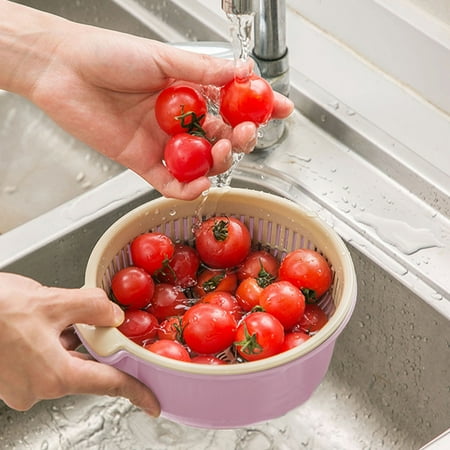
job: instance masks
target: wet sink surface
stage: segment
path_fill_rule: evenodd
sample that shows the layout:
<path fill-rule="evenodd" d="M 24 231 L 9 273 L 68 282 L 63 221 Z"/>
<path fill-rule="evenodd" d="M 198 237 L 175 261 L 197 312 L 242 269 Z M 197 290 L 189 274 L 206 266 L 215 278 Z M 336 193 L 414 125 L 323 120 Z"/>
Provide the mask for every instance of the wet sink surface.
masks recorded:
<path fill-rule="evenodd" d="M 2 215 L 0 225 L 0 235 L 24 223 L 94 187 L 123 170 L 121 166 L 100 155 L 66 133 L 53 123 L 43 112 L 23 98 L 0 90 L 0 203 L 2 207 Z"/>

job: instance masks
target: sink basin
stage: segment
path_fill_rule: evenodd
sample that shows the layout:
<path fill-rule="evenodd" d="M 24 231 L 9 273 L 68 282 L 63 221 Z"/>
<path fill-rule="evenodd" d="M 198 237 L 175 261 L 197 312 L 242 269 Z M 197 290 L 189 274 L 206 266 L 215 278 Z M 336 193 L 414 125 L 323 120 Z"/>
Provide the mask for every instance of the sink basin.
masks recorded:
<path fill-rule="evenodd" d="M 4 447 L 37 448 L 101 448 L 101 443 L 106 442 L 114 448 L 145 448 L 150 440 L 162 448 L 210 448 L 227 449 L 239 444 L 244 448 L 271 448 L 301 448 L 322 449 L 375 448 L 404 449 L 419 448 L 445 428 L 448 416 L 448 362 L 442 356 L 448 352 L 449 335 L 447 319 L 405 288 L 385 271 L 349 244 L 359 280 L 359 299 L 353 316 L 337 343 L 330 369 L 323 382 L 307 403 L 282 418 L 246 429 L 210 431 L 204 432 L 161 419 L 152 420 L 123 399 L 91 396 L 72 396 L 57 400 L 41 402 L 27 412 L 17 412 L 0 405 L 1 442 Z M 10 259 L 4 270 L 25 274 L 50 285 L 74 287 L 83 285 L 85 265 L 91 249 L 108 226 L 129 210 L 160 195 L 131 172 L 125 171 L 113 179 L 18 229 L 24 237 L 34 232 L 52 221 L 58 228 L 47 243 L 37 241 L 37 247 Z M 261 190 L 293 198 L 286 194 L 284 180 L 267 173 L 256 179 L 245 162 L 233 178 L 232 186 Z M 91 213 L 77 218 L 72 214 L 83 203 L 88 203 Z M 115 192 L 114 201 L 106 205 L 103 198 Z M 128 192 L 134 192 L 132 201 L 127 200 Z M 98 204 L 103 204 L 103 209 L 96 210 Z"/>
<path fill-rule="evenodd" d="M 53 123 L 51 119 L 31 103 L 17 95 L 0 90 L 0 153 L 1 157 L 0 172 L 0 203 L 2 207 L 2 218 L 0 224 L 0 235 L 36 217 L 100 184 L 123 170 L 121 166 L 89 148 L 66 133 Z"/>
<path fill-rule="evenodd" d="M 329 114 L 326 121 L 309 119 L 322 108 L 306 100 L 311 83 L 301 84 L 301 77 L 294 76 L 293 98 L 299 108 L 287 121 L 287 132 L 282 142 L 270 151 L 256 152 L 244 158 L 234 173 L 232 186 L 265 191 L 291 199 L 317 214 L 345 239 L 354 261 L 358 282 L 358 301 L 351 320 L 337 342 L 328 375 L 308 402 L 281 418 L 244 429 L 211 431 L 191 428 L 162 419 L 151 419 L 123 399 L 85 395 L 40 402 L 27 412 L 17 412 L 0 403 L 0 448 L 41 449 L 129 448 L 214 449 L 391 449 L 409 450 L 423 447 L 448 428 L 450 415 L 450 344 L 448 276 L 441 268 L 448 266 L 450 231 L 447 218 L 404 190 L 366 161 L 350 145 L 352 130 L 345 129 L 345 144 L 323 125 L 337 124 Z M 92 151 L 58 130 L 30 104 L 7 93 L 1 93 L 0 113 L 22 127 L 23 137 L 11 136 L 16 144 L 26 140 L 28 118 L 42 134 L 41 155 L 56 155 L 63 149 L 61 163 L 70 158 L 70 170 L 63 176 L 72 182 L 66 195 L 28 214 L 27 196 L 19 197 L 26 186 L 12 177 L 2 184 L 1 201 L 15 203 L 16 217 L 0 235 L 0 269 L 26 275 L 52 286 L 77 287 L 83 285 L 86 262 L 96 241 L 113 222 L 133 208 L 160 195 L 137 175 L 96 157 Z M 196 6 L 188 14 L 179 1 L 62 1 L 30 0 L 23 3 L 65 15 L 70 18 L 172 42 L 187 40 L 221 40 L 219 29 L 207 9 Z M 413 233 L 399 218 L 410 224 L 418 220 L 421 240 L 419 248 L 411 249 L 393 235 L 386 240 L 383 225 Z M 48 178 L 48 169 L 24 157 L 23 161 L 35 177 Z M 3 119 L 0 135 L 8 130 Z M 354 142 L 364 145 L 361 135 Z M 414 211 L 414 220 L 409 220 L 410 211 Z M 335 128 L 343 131 L 344 123 Z"/>

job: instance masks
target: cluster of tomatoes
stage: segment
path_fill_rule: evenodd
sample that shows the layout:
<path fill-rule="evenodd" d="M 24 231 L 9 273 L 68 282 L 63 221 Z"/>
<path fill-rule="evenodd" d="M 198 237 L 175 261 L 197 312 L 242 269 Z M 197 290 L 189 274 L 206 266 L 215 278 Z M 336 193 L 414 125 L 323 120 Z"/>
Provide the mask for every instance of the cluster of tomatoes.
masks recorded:
<path fill-rule="evenodd" d="M 207 112 L 207 101 L 196 89 L 185 85 L 174 85 L 165 89 L 159 94 L 155 106 L 155 115 L 160 128 L 171 137 L 166 144 L 164 154 L 164 160 L 167 168 L 171 174 L 181 182 L 188 182 L 207 174 L 213 166 L 212 145 L 207 138 L 203 127 Z M 274 96 L 271 86 L 263 79 L 255 75 L 244 78 L 236 78 L 220 88 L 219 112 L 224 121 L 233 127 L 245 121 L 250 121 L 258 125 L 266 123 L 270 118 L 273 110 Z"/>
<path fill-rule="evenodd" d="M 112 298 L 125 309 L 125 321 L 117 328 L 130 339 L 149 350 L 164 356 L 184 361 L 212 364 L 226 364 L 218 355 L 226 352 L 232 362 L 254 361 L 271 356 L 299 345 L 320 329 L 329 320 L 316 301 L 329 290 L 332 280 L 331 269 L 323 256 L 314 250 L 298 249 L 288 252 L 280 262 L 267 250 L 253 248 L 249 231 L 243 222 L 232 216 L 214 216 L 196 224 L 194 245 L 175 243 L 167 235 L 157 232 L 150 232 L 139 235 L 131 242 L 130 249 L 133 265 L 118 271 L 113 277 L 111 283 Z"/>

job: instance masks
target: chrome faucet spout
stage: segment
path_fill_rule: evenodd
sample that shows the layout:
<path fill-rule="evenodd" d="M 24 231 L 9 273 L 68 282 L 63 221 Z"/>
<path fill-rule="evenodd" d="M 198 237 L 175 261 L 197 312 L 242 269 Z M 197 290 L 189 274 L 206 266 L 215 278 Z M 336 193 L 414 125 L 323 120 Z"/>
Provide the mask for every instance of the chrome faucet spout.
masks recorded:
<path fill-rule="evenodd" d="M 227 14 L 240 15 L 246 14 L 250 14 L 254 12 L 252 0 L 222 0 L 222 7 L 223 11 Z"/>
<path fill-rule="evenodd" d="M 286 41 L 286 0 L 222 0 L 222 9 L 228 15 L 241 15 L 254 13 L 254 44 L 252 57 L 256 61 L 260 74 L 271 84 L 273 89 L 287 96 L 289 95 L 289 72 L 288 49 Z M 258 148 L 264 148 L 271 147 L 279 141 L 284 131 L 284 122 L 279 120 L 272 120 L 261 132 L 262 136 L 258 139 Z"/>

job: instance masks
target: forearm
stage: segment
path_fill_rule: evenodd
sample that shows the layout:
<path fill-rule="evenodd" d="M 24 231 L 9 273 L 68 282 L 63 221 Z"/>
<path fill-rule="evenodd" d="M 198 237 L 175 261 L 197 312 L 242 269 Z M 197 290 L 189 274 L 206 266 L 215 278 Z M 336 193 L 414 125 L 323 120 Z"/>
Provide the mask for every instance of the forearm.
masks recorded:
<path fill-rule="evenodd" d="M 34 82 L 45 69 L 51 59 L 58 41 L 53 37 L 58 30 L 62 30 L 69 22 L 59 17 L 36 10 L 5 0 L 0 0 L 0 89 L 8 90 L 25 96 L 29 95 L 33 88 Z"/>

